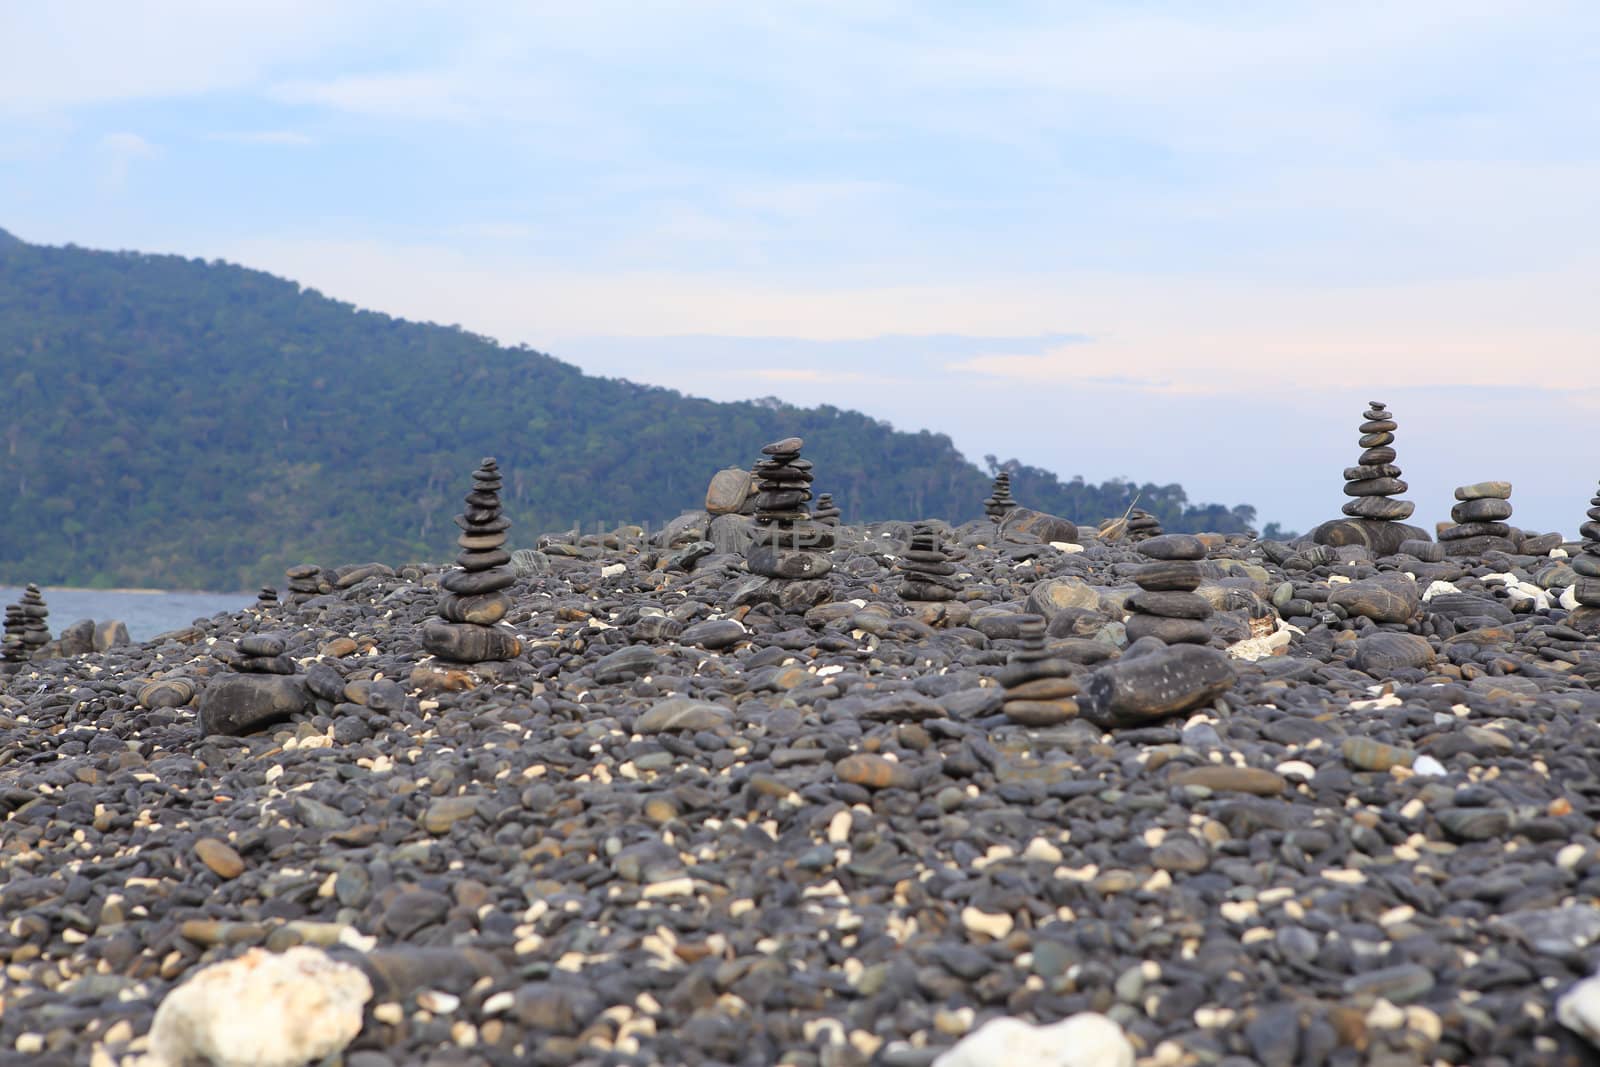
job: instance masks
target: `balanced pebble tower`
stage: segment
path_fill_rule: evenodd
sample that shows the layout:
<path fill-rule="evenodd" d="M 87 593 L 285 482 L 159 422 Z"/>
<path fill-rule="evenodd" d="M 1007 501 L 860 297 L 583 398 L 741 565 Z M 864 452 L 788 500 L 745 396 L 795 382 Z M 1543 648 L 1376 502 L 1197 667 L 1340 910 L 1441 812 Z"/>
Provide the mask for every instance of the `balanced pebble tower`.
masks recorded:
<path fill-rule="evenodd" d="M 835 544 L 834 528 L 814 522 L 807 508 L 813 476 L 810 462 L 801 458 L 802 438 L 790 437 L 764 446 L 762 459 L 752 471 L 757 481 L 754 539 L 746 554 L 746 566 L 753 573 L 775 579 L 803 580 L 820 577 L 832 569 L 832 560 L 827 551 Z"/>
<path fill-rule="evenodd" d="M 1149 635 L 1169 644 L 1207 644 L 1212 637 L 1207 621 L 1214 612 L 1211 602 L 1196 592 L 1203 578 L 1199 562 L 1206 556 L 1203 543 L 1193 535 L 1175 534 L 1149 538 L 1140 543 L 1138 551 L 1152 562 L 1141 564 L 1131 577 L 1141 590 L 1127 598 L 1126 605 L 1131 613 L 1124 625 L 1129 642 Z"/>
<path fill-rule="evenodd" d="M 446 594 L 440 601 L 439 612 L 444 621 L 432 621 L 423 626 L 422 643 L 427 651 L 447 661 L 475 663 L 508 660 L 521 654 L 521 642 L 514 633 L 497 625 L 511 608 L 505 590 L 517 580 L 509 565 L 511 556 L 504 548 L 510 523 L 502 514 L 499 492 L 503 484 L 495 458 L 485 458 L 473 475 L 473 489 L 465 497 L 465 511 L 454 519 L 463 532 L 458 538 L 457 570 L 450 571 L 439 581 Z"/>
<path fill-rule="evenodd" d="M 1072 676 L 1073 663 L 1053 655 L 1047 643 L 1047 625 L 1043 616 L 1030 616 L 1020 623 L 1019 632 L 1022 648 L 1010 656 L 998 678 L 1005 690 L 1001 709 L 1008 719 L 1025 726 L 1042 727 L 1056 725 L 1077 716 L 1079 684 Z"/>
<path fill-rule="evenodd" d="M 961 586 L 955 577 L 957 569 L 945 550 L 936 530 L 931 524 L 919 523 L 914 529 L 909 549 L 898 563 L 902 576 L 900 595 L 903 600 L 913 602 L 949 601 L 955 599 Z"/>
<path fill-rule="evenodd" d="M 26 623 L 22 637 L 30 659 L 50 642 L 50 634 L 47 623 L 48 609 L 37 586 L 31 583 L 26 586 L 20 607 Z"/>
<path fill-rule="evenodd" d="M 1400 478 L 1402 471 L 1395 463 L 1397 453 L 1393 446 L 1397 423 L 1383 402 L 1371 401 L 1364 415 L 1358 443 L 1363 450 L 1356 465 L 1345 469 L 1344 495 L 1351 498 L 1341 509 L 1346 518 L 1331 520 L 1312 531 L 1311 538 L 1315 543 L 1335 547 L 1361 544 L 1375 557 L 1393 555 L 1406 540 L 1431 541 L 1426 531 L 1404 522 L 1414 511 L 1414 503 L 1396 498 L 1409 487 Z"/>
<path fill-rule="evenodd" d="M 1586 521 L 1579 528 L 1582 545 L 1581 550 L 1572 558 L 1570 566 L 1578 577 L 1571 590 L 1573 599 L 1578 606 L 1569 617 L 1569 624 L 1587 634 L 1600 633 L 1600 489 L 1591 499 Z"/>
<path fill-rule="evenodd" d="M 1017 506 L 1011 494 L 1010 475 L 1009 471 L 999 471 L 994 478 L 991 496 L 984 501 L 985 512 L 992 521 L 1000 522 L 1006 514 Z"/>
<path fill-rule="evenodd" d="M 3 652 L 0 652 L 0 670 L 7 674 L 13 674 L 19 671 L 30 657 L 24 637 L 26 626 L 26 620 L 20 603 L 12 603 L 5 608 Z"/>
<path fill-rule="evenodd" d="M 1504 481 L 1489 481 L 1458 487 L 1454 493 L 1457 503 L 1451 508 L 1451 519 L 1455 525 L 1440 530 L 1438 537 L 1447 556 L 1480 556 L 1489 551 L 1517 552 L 1521 549 L 1514 537 L 1520 537 L 1508 523 L 1513 511 L 1510 501 L 1512 484 Z"/>

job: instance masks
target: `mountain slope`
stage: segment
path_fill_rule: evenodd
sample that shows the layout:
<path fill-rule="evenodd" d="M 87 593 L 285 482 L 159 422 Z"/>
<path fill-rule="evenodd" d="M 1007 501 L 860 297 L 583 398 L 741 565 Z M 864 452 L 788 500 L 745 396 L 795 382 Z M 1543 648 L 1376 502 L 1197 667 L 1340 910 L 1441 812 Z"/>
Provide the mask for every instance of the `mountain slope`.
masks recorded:
<path fill-rule="evenodd" d="M 507 348 L 454 327 L 412 323 L 355 308 L 260 271 L 178 257 L 44 247 L 0 239 L 0 581 L 235 588 L 276 581 L 289 563 L 446 558 L 452 551 L 452 516 L 479 456 L 496 455 L 505 473 L 514 544 L 530 544 L 539 531 L 664 520 L 699 503 L 708 477 L 719 467 L 752 462 L 764 442 L 793 433 L 805 437 L 821 491 L 831 491 L 850 519 L 976 516 L 990 481 L 941 435 L 900 433 L 862 414 L 828 407 L 804 410 L 771 403 L 717 403 L 635 383 L 584 376 L 577 368 L 526 348 Z M 1096 488 L 1012 463 L 1019 500 L 1088 521 L 1122 510 L 1134 489 L 1118 481 Z M 1182 527 L 1186 501 L 1179 486 L 1150 487 L 1139 505 Z M 1189 511 L 1218 529 L 1252 520 L 1252 509 Z"/>

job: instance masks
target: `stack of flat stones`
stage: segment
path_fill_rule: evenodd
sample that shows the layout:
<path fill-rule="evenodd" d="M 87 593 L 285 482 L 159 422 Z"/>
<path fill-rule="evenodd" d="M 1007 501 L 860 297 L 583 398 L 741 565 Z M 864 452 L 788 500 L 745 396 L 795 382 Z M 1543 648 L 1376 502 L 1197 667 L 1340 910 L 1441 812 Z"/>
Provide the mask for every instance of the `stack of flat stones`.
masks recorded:
<path fill-rule="evenodd" d="M 835 527 L 839 526 L 842 513 L 841 509 L 835 505 L 831 494 L 824 493 L 817 496 L 816 505 L 812 517 L 816 522 Z"/>
<path fill-rule="evenodd" d="M 1047 643 L 1047 622 L 1042 616 L 1029 616 L 1020 623 L 1018 633 L 1023 648 L 1011 655 L 999 674 L 999 680 L 1004 688 L 1002 710 L 1008 719 L 1025 726 L 1042 727 L 1055 725 L 1075 717 L 1078 712 L 1079 683 L 1072 677 L 1073 663 L 1052 653 Z"/>
<path fill-rule="evenodd" d="M 38 653 L 51 640 L 47 623 L 48 609 L 38 587 L 31 583 L 26 586 L 20 605 L 24 619 L 23 642 L 30 657 Z"/>
<path fill-rule="evenodd" d="M 1001 471 L 994 476 L 991 496 L 984 501 L 985 512 L 990 519 L 998 522 L 1017 505 L 1011 494 L 1010 475 L 1009 471 Z"/>
<path fill-rule="evenodd" d="M 1346 518 L 1322 524 L 1311 535 L 1314 543 L 1332 546 L 1363 545 L 1375 556 L 1394 555 L 1407 540 L 1431 541 L 1426 531 L 1402 521 L 1412 516 L 1415 504 L 1395 498 L 1409 487 L 1400 478 L 1402 471 L 1395 463 L 1397 453 L 1393 446 L 1397 424 L 1384 402 L 1371 401 L 1360 426 L 1359 444 L 1363 450 L 1356 465 L 1345 469 L 1344 495 L 1351 498 L 1341 509 Z"/>
<path fill-rule="evenodd" d="M 306 710 L 310 702 L 302 678 L 296 676 L 297 664 L 287 653 L 287 640 L 283 635 L 274 633 L 252 633 L 240 638 L 228 663 L 234 673 L 220 675 L 209 684 L 198 702 L 198 715 L 202 735 L 220 734 L 234 736 L 252 733 Z"/>
<path fill-rule="evenodd" d="M 1168 644 L 1206 644 L 1212 639 L 1208 621 L 1214 610 L 1211 602 L 1195 591 L 1201 583 L 1203 576 L 1199 561 L 1206 557 L 1205 546 L 1196 536 L 1184 534 L 1167 534 L 1143 540 L 1137 550 L 1151 561 L 1140 565 L 1131 576 L 1140 589 L 1124 602 L 1131 614 L 1125 621 L 1125 631 L 1129 642 L 1152 635 Z"/>
<path fill-rule="evenodd" d="M 438 609 L 444 621 L 431 621 L 423 627 L 422 644 L 427 651 L 445 660 L 463 663 L 480 663 L 513 659 L 521 653 L 521 643 L 514 633 L 497 625 L 509 611 L 510 601 L 504 591 L 515 582 L 515 574 L 509 565 L 511 557 L 504 547 L 510 522 L 502 513 L 499 493 L 503 483 L 495 459 L 485 458 L 473 475 L 473 489 L 465 496 L 465 511 L 454 520 L 463 532 L 458 538 L 458 570 L 450 571 L 439 583 L 446 592 Z"/>
<path fill-rule="evenodd" d="M 1586 522 L 1579 527 L 1582 548 L 1571 560 L 1571 568 L 1579 575 L 1571 591 L 1579 607 L 1569 617 L 1569 624 L 1587 634 L 1600 633 L 1600 489 L 1591 499 Z"/>
<path fill-rule="evenodd" d="M 286 569 L 288 603 L 292 606 L 298 606 L 321 593 L 320 582 L 321 568 L 312 564 L 302 564 Z"/>
<path fill-rule="evenodd" d="M 900 587 L 901 598 L 906 601 L 917 602 L 949 601 L 956 598 L 961 584 L 956 580 L 957 566 L 951 562 L 935 529 L 929 524 L 919 524 L 914 528 L 908 551 L 897 564 L 903 576 Z"/>
<path fill-rule="evenodd" d="M 753 472 L 757 480 L 753 540 L 746 554 L 746 565 L 752 573 L 775 579 L 799 580 L 817 578 L 832 570 L 832 560 L 828 552 L 835 544 L 834 528 L 814 522 L 807 508 L 813 476 L 810 462 L 801 458 L 802 438 L 790 437 L 767 445 Z"/>
<path fill-rule="evenodd" d="M 280 606 L 276 588 L 268 585 L 262 587 L 258 595 L 256 607 L 261 610 L 271 610 Z"/>
<path fill-rule="evenodd" d="M 1137 542 L 1164 535 L 1158 519 L 1149 513 L 1136 508 L 1130 511 L 1127 520 L 1125 536 L 1129 542 Z"/>
<path fill-rule="evenodd" d="M 0 651 L 0 663 L 5 673 L 9 674 L 16 673 L 29 658 L 29 653 L 24 639 L 26 620 L 19 602 L 7 606 L 5 610 L 3 651 Z"/>
<path fill-rule="evenodd" d="M 1520 547 L 1508 522 L 1513 510 L 1509 500 L 1512 490 L 1512 483 L 1501 481 L 1486 481 L 1456 488 L 1454 495 L 1457 502 L 1451 509 L 1451 518 L 1456 525 L 1442 529 L 1438 535 L 1448 556 L 1479 556 L 1488 551 L 1518 552 Z"/>

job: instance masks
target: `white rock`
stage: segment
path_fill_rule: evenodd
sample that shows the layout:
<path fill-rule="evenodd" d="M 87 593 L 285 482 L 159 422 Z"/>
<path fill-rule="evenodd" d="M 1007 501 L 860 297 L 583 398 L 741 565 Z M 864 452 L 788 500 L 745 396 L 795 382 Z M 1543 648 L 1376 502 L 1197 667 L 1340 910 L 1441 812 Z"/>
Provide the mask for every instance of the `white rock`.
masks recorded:
<path fill-rule="evenodd" d="M 1290 630 L 1284 629 L 1264 637 L 1247 638 L 1229 646 L 1226 650 L 1231 657 L 1249 661 L 1254 661 L 1272 656 L 1289 645 L 1292 637 Z"/>
<path fill-rule="evenodd" d="M 602 578 L 614 576 L 625 573 L 627 569 L 626 564 L 620 563 L 601 566 L 600 575 Z"/>
<path fill-rule="evenodd" d="M 1577 1033 L 1593 1045 L 1600 1047 L 1600 976 L 1593 976 L 1576 984 L 1557 1001 L 1556 1014 L 1558 1021 L 1564 1026 Z"/>
<path fill-rule="evenodd" d="M 1569 611 L 1576 610 L 1579 605 L 1575 595 L 1575 586 L 1569 586 L 1563 592 L 1558 601 L 1561 607 Z"/>
<path fill-rule="evenodd" d="M 934 1060 L 933 1067 L 1133 1067 L 1135 1059 L 1134 1049 L 1116 1023 L 1098 1013 L 1082 1013 L 1048 1026 L 1035 1026 L 1020 1019 L 1004 1018 L 991 1020 Z"/>
<path fill-rule="evenodd" d="M 997 941 L 1008 937 L 1014 927 L 1014 919 L 1009 913 L 987 913 L 971 905 L 963 909 L 961 916 L 964 927 L 970 932 L 985 935 Z"/>
<path fill-rule="evenodd" d="M 1065 554 L 1075 554 L 1085 552 L 1085 547 L 1079 544 L 1062 542 L 1049 542 L 1050 546 Z"/>
<path fill-rule="evenodd" d="M 299 1067 L 343 1050 L 361 1031 L 363 1007 L 374 994 L 369 980 L 358 967 L 332 960 L 316 947 L 296 946 L 279 955 L 254 947 L 240 957 L 203 968 L 165 997 L 156 1013 L 150 1034 L 150 1063 L 155 1067 L 181 1067 L 198 1061 L 220 1067 Z"/>
<path fill-rule="evenodd" d="M 1436 580 L 1431 582 L 1422 595 L 1421 600 L 1425 603 L 1438 595 L 1449 593 L 1457 593 L 1461 591 L 1455 585 L 1446 581 Z"/>
<path fill-rule="evenodd" d="M 1426 776 L 1442 776 L 1448 773 L 1446 768 L 1435 758 L 1428 755 L 1418 755 L 1414 761 L 1411 768 L 1414 774 Z"/>

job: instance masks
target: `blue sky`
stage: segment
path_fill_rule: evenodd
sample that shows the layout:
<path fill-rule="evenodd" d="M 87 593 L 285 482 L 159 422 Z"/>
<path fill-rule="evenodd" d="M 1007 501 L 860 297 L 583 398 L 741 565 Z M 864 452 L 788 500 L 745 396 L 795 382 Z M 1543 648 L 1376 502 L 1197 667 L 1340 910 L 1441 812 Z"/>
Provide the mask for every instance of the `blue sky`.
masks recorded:
<path fill-rule="evenodd" d="M 1387 399 L 1400 416 L 1399 454 L 1422 522 L 1445 518 L 1453 485 L 1494 477 L 1514 481 L 1518 523 L 1573 532 L 1600 472 L 1600 110 L 1600 7 L 1588 2 L 1190 3 L 397 4 L 231 3 L 0 5 L 0 226 L 35 242 L 178 252 L 266 268 L 365 306 L 526 343 L 590 369 L 722 399 L 771 395 L 858 408 L 904 428 L 946 431 L 972 459 L 991 453 L 1086 477 L 1182 482 L 1195 500 L 1256 504 L 1262 517 L 1302 529 L 1336 512 L 1364 400 Z"/>

